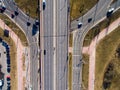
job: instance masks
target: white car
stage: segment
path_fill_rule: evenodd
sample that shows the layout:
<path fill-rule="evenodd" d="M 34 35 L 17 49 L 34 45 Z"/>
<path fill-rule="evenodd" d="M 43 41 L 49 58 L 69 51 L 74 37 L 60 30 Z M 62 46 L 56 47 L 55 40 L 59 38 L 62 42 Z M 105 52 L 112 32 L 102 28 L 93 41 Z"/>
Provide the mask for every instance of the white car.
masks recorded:
<path fill-rule="evenodd" d="M 1 79 L 0 82 L 0 88 L 3 84 L 3 81 Z"/>
<path fill-rule="evenodd" d="M 111 8 L 107 11 L 109 12 L 113 12 L 114 10 L 114 8 Z"/>

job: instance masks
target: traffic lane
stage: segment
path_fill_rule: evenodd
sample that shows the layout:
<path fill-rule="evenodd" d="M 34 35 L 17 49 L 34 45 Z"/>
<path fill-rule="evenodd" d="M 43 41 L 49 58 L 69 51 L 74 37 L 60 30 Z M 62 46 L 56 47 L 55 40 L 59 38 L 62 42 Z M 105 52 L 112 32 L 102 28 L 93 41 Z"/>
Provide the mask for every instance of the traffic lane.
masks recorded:
<path fill-rule="evenodd" d="M 44 29 L 44 49 L 46 53 L 44 53 L 44 71 L 45 69 L 44 76 L 44 84 L 45 90 L 53 90 L 53 82 L 52 84 L 53 78 L 53 49 L 52 51 L 53 45 L 53 33 L 52 29 L 53 31 L 52 22 L 53 18 L 51 17 L 53 17 L 52 13 L 54 13 L 52 11 L 53 7 L 52 6 L 52 2 L 51 1 L 47 1 L 46 4 L 47 4 L 44 12 L 44 26 L 45 24 Z"/>
<path fill-rule="evenodd" d="M 66 4 L 67 6 L 67 1 L 62 0 L 57 2 L 59 3 L 58 6 L 58 10 L 56 11 L 60 11 L 58 13 L 58 21 L 56 22 L 58 22 L 57 26 L 58 24 L 57 38 L 56 36 L 57 44 L 57 60 L 56 58 L 57 62 L 57 89 L 59 90 L 63 90 L 67 89 L 67 81 L 66 83 L 67 79 L 67 58 L 68 54 L 67 49 L 67 24 L 66 26 L 67 22 L 67 9 Z M 63 17 L 61 16 L 66 15 Z"/>
<path fill-rule="evenodd" d="M 31 71 L 30 71 L 30 75 L 31 77 L 30 77 L 30 83 L 31 83 L 33 90 L 38 90 L 38 84 L 37 84 L 38 83 L 38 78 L 37 77 L 38 76 L 38 60 L 36 55 L 36 51 L 37 49 L 36 49 L 36 46 L 34 44 L 30 45 L 30 54 L 31 56 L 30 56 L 30 69 Z M 35 49 L 36 49 L 36 50 Z"/>

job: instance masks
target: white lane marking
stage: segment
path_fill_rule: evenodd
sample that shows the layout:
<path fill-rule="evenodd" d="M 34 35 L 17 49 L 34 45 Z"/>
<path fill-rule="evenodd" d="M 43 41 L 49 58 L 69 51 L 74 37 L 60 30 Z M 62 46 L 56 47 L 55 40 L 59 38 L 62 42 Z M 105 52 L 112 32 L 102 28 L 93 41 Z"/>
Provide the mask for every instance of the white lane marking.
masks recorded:
<path fill-rule="evenodd" d="M 54 78 L 53 83 L 53 90 L 56 90 L 56 50 L 54 51 L 53 60 L 53 73 L 54 71 L 53 76 L 53 80 Z M 56 0 L 53 0 L 53 36 L 56 36 Z M 53 47 L 56 47 L 56 37 L 53 37 Z"/>

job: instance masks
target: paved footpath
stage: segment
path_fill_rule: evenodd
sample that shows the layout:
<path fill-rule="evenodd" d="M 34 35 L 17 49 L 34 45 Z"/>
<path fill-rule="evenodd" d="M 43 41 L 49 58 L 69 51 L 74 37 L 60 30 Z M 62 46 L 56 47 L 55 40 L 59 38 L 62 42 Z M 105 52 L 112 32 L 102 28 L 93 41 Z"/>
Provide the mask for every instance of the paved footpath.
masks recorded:
<path fill-rule="evenodd" d="M 107 35 L 114 30 L 119 26 L 120 26 L 120 18 L 119 18 L 116 20 L 111 24 L 110 25 L 110 26 L 102 30 L 99 35 L 94 38 L 91 43 L 90 46 L 86 47 L 83 47 L 83 53 L 86 53 L 90 55 L 89 60 L 89 77 L 88 86 L 88 90 L 94 90 L 95 78 L 95 55 L 96 47 L 97 43 Z"/>
<path fill-rule="evenodd" d="M 17 64 L 17 77 L 18 81 L 17 79 L 18 83 L 17 81 L 18 89 L 16 90 L 23 90 L 23 74 L 24 76 L 23 71 L 22 64 L 23 66 L 22 57 L 22 56 L 24 52 L 25 47 L 23 46 L 19 38 L 7 25 L 0 19 L 0 27 L 4 30 L 5 29 L 9 30 L 10 34 L 9 34 L 12 39 L 14 42 L 16 47 L 17 53 L 17 58 L 16 56 Z"/>

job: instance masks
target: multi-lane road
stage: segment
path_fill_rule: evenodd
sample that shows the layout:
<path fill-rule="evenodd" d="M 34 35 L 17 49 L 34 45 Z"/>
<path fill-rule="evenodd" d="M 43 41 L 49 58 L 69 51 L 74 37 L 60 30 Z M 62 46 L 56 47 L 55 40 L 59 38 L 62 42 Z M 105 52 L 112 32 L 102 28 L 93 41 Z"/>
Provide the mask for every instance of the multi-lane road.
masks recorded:
<path fill-rule="evenodd" d="M 31 86 L 33 90 L 40 90 L 38 89 L 45 90 L 67 90 L 68 88 L 68 79 L 67 75 L 68 71 L 68 38 L 69 22 L 68 18 L 69 14 L 68 10 L 69 4 L 69 0 L 46 0 L 46 6 L 44 11 L 42 8 L 42 0 L 40 0 L 40 5 L 41 9 L 40 18 L 41 19 L 40 24 L 40 38 L 41 44 L 40 48 L 41 56 L 41 78 L 40 85 L 41 87 L 39 89 L 38 80 L 39 82 L 38 71 L 39 67 L 38 66 L 39 61 L 38 58 L 38 47 L 37 40 L 38 34 L 34 36 L 32 36 L 32 26 L 35 22 L 36 21 L 25 14 L 16 6 L 12 0 L 11 1 L 7 0 L 3 0 L 3 2 L 7 9 L 4 13 L 10 18 L 11 18 L 11 14 L 16 10 L 19 14 L 18 16 L 11 20 L 14 22 L 22 29 L 26 36 L 28 40 L 29 44 L 29 48 L 30 52 L 28 52 L 28 54 L 30 58 L 30 88 Z M 82 57 L 81 53 L 83 41 L 84 37 L 88 30 L 101 20 L 105 18 L 106 13 L 109 7 L 111 0 L 99 0 L 99 2 L 88 12 L 83 16 L 78 19 L 78 21 L 73 21 L 71 24 L 71 30 L 76 29 L 77 29 L 77 26 L 78 22 L 83 22 L 83 25 L 81 29 L 77 30 L 75 34 L 74 35 L 74 40 L 73 45 L 74 43 L 73 50 L 73 61 L 72 82 L 73 82 L 72 86 L 72 90 L 81 90 L 82 77 Z M 113 4 L 113 7 L 117 8 L 120 4 L 120 0 L 115 4 Z M 88 24 L 88 18 L 92 18 L 92 22 Z M 27 23 L 28 20 L 31 24 L 32 25 L 28 27 L 26 23 Z"/>
<path fill-rule="evenodd" d="M 41 37 L 41 43 L 44 43 L 41 49 L 42 53 L 41 58 L 42 62 L 41 69 L 42 73 L 41 77 L 42 79 L 41 86 L 41 90 L 64 90 L 68 89 L 67 79 L 67 71 L 68 53 L 68 15 L 67 17 L 68 11 L 67 13 L 68 5 L 68 1 L 66 0 L 46 0 L 46 6 L 45 10 L 41 11 L 41 15 L 43 18 L 42 23 L 41 21 L 43 27 L 41 28 L 44 29 L 40 32 L 42 32 Z"/>

